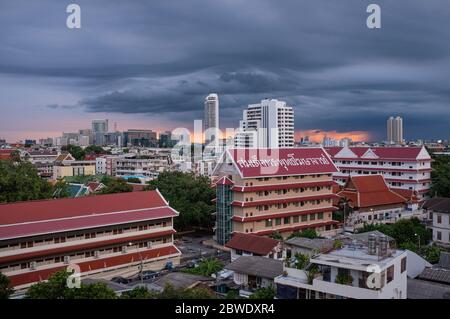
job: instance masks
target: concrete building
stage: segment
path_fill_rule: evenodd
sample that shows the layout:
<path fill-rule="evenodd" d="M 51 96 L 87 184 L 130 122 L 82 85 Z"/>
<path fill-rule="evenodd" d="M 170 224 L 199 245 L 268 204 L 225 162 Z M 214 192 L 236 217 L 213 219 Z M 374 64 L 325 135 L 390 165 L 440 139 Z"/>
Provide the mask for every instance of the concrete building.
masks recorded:
<path fill-rule="evenodd" d="M 387 121 L 387 140 L 388 144 L 402 144 L 404 143 L 403 134 L 403 120 L 400 116 L 395 117 L 395 118 L 391 116 Z"/>
<path fill-rule="evenodd" d="M 344 186 L 350 176 L 363 175 L 382 175 L 388 184 L 389 188 L 408 191 L 416 193 L 420 202 L 425 199 L 430 190 L 431 184 L 431 158 L 425 147 L 364 147 L 335 147 L 325 148 L 339 170 L 333 174 L 335 181 Z"/>
<path fill-rule="evenodd" d="M 21 153 L 21 157 L 30 162 L 35 166 L 38 171 L 39 176 L 43 178 L 51 178 L 53 175 L 53 166 L 55 161 L 58 157 L 60 153 L 56 150 L 50 149 L 33 149 L 31 150 L 27 150 Z"/>
<path fill-rule="evenodd" d="M 233 282 L 240 287 L 239 294 L 242 297 L 249 297 L 252 293 L 261 288 L 275 287 L 274 280 L 277 276 L 281 275 L 283 271 L 283 261 L 259 256 L 242 256 L 226 266 L 225 269 L 233 271 Z"/>
<path fill-rule="evenodd" d="M 0 271 L 10 278 L 12 286 L 19 290 L 41 280 L 45 280 L 53 273 L 69 266 L 78 266 L 83 278 L 94 274 L 126 271 L 137 271 L 140 266 L 144 269 L 162 269 L 169 260 L 176 266 L 179 262 L 180 251 L 173 244 L 173 220 L 178 214 L 167 202 L 158 191 L 145 191 L 64 199 L 31 201 L 0 205 Z"/>
<path fill-rule="evenodd" d="M 221 137 L 220 138 L 219 121 L 219 99 L 217 94 L 211 93 L 205 98 L 204 105 L 204 116 L 203 129 L 205 136 L 205 144 L 209 144 L 212 142 L 218 146 L 219 141 Z"/>
<path fill-rule="evenodd" d="M 450 198 L 444 198 L 436 197 L 430 199 L 426 201 L 422 207 L 427 215 L 428 215 L 428 219 L 431 223 L 430 227 L 433 233 L 432 240 L 437 244 L 446 247 L 450 247 Z"/>
<path fill-rule="evenodd" d="M 277 232 L 287 237 L 291 232 L 307 229 L 314 229 L 323 236 L 336 234 L 338 221 L 332 221 L 332 213 L 335 209 L 331 200 L 337 196 L 332 191 L 332 175 L 337 169 L 323 148 L 246 149 L 229 149 L 224 152 L 213 174 L 219 178 L 216 184 L 216 205 L 217 209 L 216 218 L 215 239 L 222 245 L 229 241 L 233 232 L 248 233 L 259 235 L 269 235 Z"/>
<path fill-rule="evenodd" d="M 306 269 L 297 269 L 288 264 L 284 264 L 284 273 L 274 279 L 277 286 L 277 299 L 344 299 L 348 298 L 355 299 L 407 299 L 407 252 L 390 247 L 386 237 L 371 237 L 368 247 L 355 241 L 350 245 L 324 253 L 312 256 Z M 318 272 L 310 272 L 314 268 Z"/>
<path fill-rule="evenodd" d="M 74 159 L 71 154 L 60 154 L 55 161 L 53 167 L 53 179 L 55 180 L 60 179 L 66 177 L 74 176 L 78 176 L 95 175 L 96 173 L 96 160 L 82 161 L 78 161 Z"/>
<path fill-rule="evenodd" d="M 284 248 L 282 242 L 268 237 L 263 237 L 256 235 L 251 234 L 235 233 L 230 241 L 227 242 L 225 246 L 231 249 L 231 262 L 243 256 L 259 256 L 281 260 L 283 260 L 286 256 Z"/>
<path fill-rule="evenodd" d="M 282 148 L 294 146 L 294 112 L 292 106 L 287 106 L 286 102 L 273 99 L 266 99 L 257 104 L 250 104 L 247 109 L 243 111 L 243 120 L 241 120 L 238 131 L 235 137 L 235 146 L 242 148 L 248 147 L 253 148 Z"/>
<path fill-rule="evenodd" d="M 131 146 L 152 147 L 158 147 L 157 133 L 151 130 L 137 129 L 130 129 L 123 133 L 123 144 L 126 146 Z"/>

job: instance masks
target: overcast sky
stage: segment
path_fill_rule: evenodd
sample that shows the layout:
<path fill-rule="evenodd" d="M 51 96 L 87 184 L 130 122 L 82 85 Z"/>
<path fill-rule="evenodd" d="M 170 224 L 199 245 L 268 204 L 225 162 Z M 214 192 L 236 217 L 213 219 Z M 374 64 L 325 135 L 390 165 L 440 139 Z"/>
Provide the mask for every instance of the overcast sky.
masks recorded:
<path fill-rule="evenodd" d="M 294 107 L 296 131 L 309 132 L 321 131 L 340 136 L 369 135 L 372 140 L 385 138 L 386 118 L 391 115 L 404 116 L 405 138 L 450 138 L 450 12 L 448 0 L 340 0 L 169 0 L 104 1 L 100 0 L 0 0 L 0 136 L 12 140 L 52 136 L 90 126 L 90 119 L 107 118 L 117 123 L 119 129 L 142 128 L 159 130 L 193 126 L 193 119 L 202 119 L 203 99 L 210 92 L 219 93 L 221 128 L 236 127 L 245 107 L 266 97 L 282 99 Z M 366 26 L 366 8 L 369 3 L 378 3 L 382 10 L 382 29 L 370 31 Z M 72 2 L 79 4 L 82 10 L 82 29 L 71 30 L 66 27 L 66 6 Z"/>

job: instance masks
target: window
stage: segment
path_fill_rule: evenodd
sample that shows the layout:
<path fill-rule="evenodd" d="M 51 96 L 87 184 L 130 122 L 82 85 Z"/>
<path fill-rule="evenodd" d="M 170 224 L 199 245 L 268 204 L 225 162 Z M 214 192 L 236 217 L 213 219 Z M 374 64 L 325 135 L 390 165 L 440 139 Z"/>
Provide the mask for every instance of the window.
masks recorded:
<path fill-rule="evenodd" d="M 310 214 L 309 217 L 310 215 L 310 220 L 315 220 L 316 218 L 316 214 Z"/>
<path fill-rule="evenodd" d="M 304 222 L 308 220 L 308 215 L 302 215 L 301 217 L 301 221 Z"/>
<path fill-rule="evenodd" d="M 437 223 L 440 224 L 442 223 L 442 216 L 441 215 L 437 215 Z"/>
<path fill-rule="evenodd" d="M 277 226 L 281 225 L 281 218 L 276 218 L 275 221 L 275 225 Z"/>
<path fill-rule="evenodd" d="M 442 233 L 439 231 L 437 231 L 437 240 L 442 240 Z"/>
<path fill-rule="evenodd" d="M 284 220 L 284 224 L 289 224 L 290 222 L 290 217 L 285 217 Z"/>
<path fill-rule="evenodd" d="M 299 216 L 294 216 L 293 219 L 293 223 L 298 223 L 299 221 Z"/>
<path fill-rule="evenodd" d="M 394 278 L 394 265 L 390 266 L 387 270 L 387 283 L 390 283 Z"/>
<path fill-rule="evenodd" d="M 319 219 L 319 220 L 323 219 L 323 212 L 321 212 L 317 214 L 317 219 Z"/>
<path fill-rule="evenodd" d="M 405 256 L 403 259 L 402 257 L 401 264 L 401 272 L 402 274 L 405 270 L 406 272 L 406 263 L 407 261 Z"/>
<path fill-rule="evenodd" d="M 277 258 L 280 259 L 284 256 L 283 255 L 282 251 L 278 251 L 280 252 L 277 252 Z"/>
<path fill-rule="evenodd" d="M 272 227 L 273 223 L 271 219 L 267 219 L 269 220 L 265 220 L 265 227 Z"/>

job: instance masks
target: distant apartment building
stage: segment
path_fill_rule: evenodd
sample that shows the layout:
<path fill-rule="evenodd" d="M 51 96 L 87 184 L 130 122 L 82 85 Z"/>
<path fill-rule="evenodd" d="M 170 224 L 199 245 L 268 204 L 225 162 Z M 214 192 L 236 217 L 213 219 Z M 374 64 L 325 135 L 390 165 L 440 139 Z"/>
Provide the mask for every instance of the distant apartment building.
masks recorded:
<path fill-rule="evenodd" d="M 135 129 L 130 129 L 123 133 L 123 140 L 124 146 L 132 146 L 153 147 L 157 147 L 157 133 L 151 130 Z"/>
<path fill-rule="evenodd" d="M 332 219 L 332 212 L 336 209 L 333 205 L 332 199 L 336 197 L 332 190 L 333 179 L 332 175 L 337 169 L 328 155 L 322 148 L 245 149 L 229 149 L 224 152 L 213 174 L 218 177 L 216 184 L 216 217 L 215 238 L 219 244 L 225 245 L 231 238 L 233 232 L 269 235 L 277 232 L 286 237 L 293 232 L 312 228 L 322 235 L 331 235 L 337 232 L 338 222 Z"/>
<path fill-rule="evenodd" d="M 219 126 L 219 99 L 217 94 L 211 93 L 205 98 L 204 105 L 204 116 L 203 129 L 205 136 L 205 144 L 209 144 L 213 142 L 218 145 L 220 139 Z"/>
<path fill-rule="evenodd" d="M 93 144 L 101 146 L 106 144 L 105 141 L 105 134 L 108 133 L 109 129 L 108 124 L 109 123 L 108 119 L 104 119 L 100 120 L 93 120 L 92 123 L 92 128 Z"/>
<path fill-rule="evenodd" d="M 332 158 L 339 171 L 333 174 L 334 180 L 343 186 L 350 176 L 363 175 L 382 175 L 388 184 L 389 188 L 403 190 L 407 192 L 413 192 L 417 194 L 418 198 L 422 201 L 430 191 L 431 183 L 431 158 L 425 147 L 331 147 L 325 149 Z"/>
<path fill-rule="evenodd" d="M 243 111 L 243 120 L 241 120 L 238 131 L 235 137 L 235 146 L 242 148 L 278 148 L 293 147 L 294 143 L 294 112 L 292 107 L 287 105 L 285 101 L 279 101 L 275 99 L 266 99 L 257 104 L 250 104 L 247 109 Z"/>
<path fill-rule="evenodd" d="M 53 168 L 55 160 L 57 159 L 60 153 L 58 151 L 50 149 L 39 149 L 35 150 L 23 151 L 22 156 L 23 158 L 31 162 L 36 168 L 40 177 L 47 178 L 51 178 L 53 175 Z"/>
<path fill-rule="evenodd" d="M 83 278 L 94 274 L 125 271 L 153 270 L 163 269 L 168 261 L 175 265 L 179 263 L 180 252 L 173 243 L 173 218 L 178 216 L 178 212 L 169 206 L 167 202 L 158 191 L 144 191 L 117 194 L 50 200 L 31 201 L 0 205 L 0 271 L 10 278 L 12 286 L 17 290 L 29 287 L 33 283 L 48 279 L 50 275 L 69 266 L 78 266 Z"/>
<path fill-rule="evenodd" d="M 403 134 L 403 120 L 400 116 L 395 117 L 395 118 L 391 116 L 387 121 L 387 140 L 388 144 L 402 144 L 404 143 Z"/>
<path fill-rule="evenodd" d="M 310 259 L 310 264 L 306 270 L 296 268 L 294 259 L 284 264 L 284 273 L 274 279 L 277 289 L 277 299 L 407 299 L 407 251 L 397 250 L 389 245 L 387 237 L 381 235 L 378 239 L 372 234 L 367 245 L 355 240 L 350 244 L 338 249 L 333 249 L 329 252 L 313 255 Z M 317 269 L 316 273 L 310 274 L 311 268 Z"/>
<path fill-rule="evenodd" d="M 432 229 L 432 240 L 437 244 L 446 247 L 450 247 L 450 198 L 435 197 L 428 200 L 424 203 L 423 208 L 427 215 L 430 222 L 430 226 L 428 227 Z"/>
<path fill-rule="evenodd" d="M 57 180 L 66 177 L 77 176 L 96 175 L 96 160 L 82 161 L 76 160 L 70 155 L 72 154 L 60 154 L 55 161 L 53 167 L 53 179 Z"/>

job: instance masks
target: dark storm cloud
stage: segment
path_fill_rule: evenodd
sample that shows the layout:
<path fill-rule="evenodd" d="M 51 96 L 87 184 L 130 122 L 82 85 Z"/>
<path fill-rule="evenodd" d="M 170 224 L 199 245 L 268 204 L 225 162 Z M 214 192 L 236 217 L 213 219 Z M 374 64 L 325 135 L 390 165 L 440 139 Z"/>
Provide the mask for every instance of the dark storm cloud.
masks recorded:
<path fill-rule="evenodd" d="M 448 0 L 367 1 L 363 0 L 330 1 L 221 0 L 157 1 L 76 1 L 82 8 L 82 30 L 65 29 L 65 2 L 44 0 L 34 2 L 5 0 L 0 16 L 0 73 L 13 76 L 68 79 L 73 90 L 79 92 L 79 102 L 72 106 L 83 108 L 89 112 L 105 112 L 146 114 L 187 121 L 202 117 L 202 99 L 211 91 L 220 95 L 222 125 L 230 127 L 237 126 L 243 108 L 266 97 L 284 99 L 295 107 L 297 129 L 350 130 L 370 130 L 378 139 L 383 137 L 386 117 L 393 114 L 404 115 L 407 137 L 437 137 L 450 135 L 445 119 L 450 118 L 450 40 Z M 365 25 L 367 4 L 376 2 L 382 7 L 382 30 L 368 30 Z M 70 108 L 57 103 L 49 102 L 48 108 Z"/>

